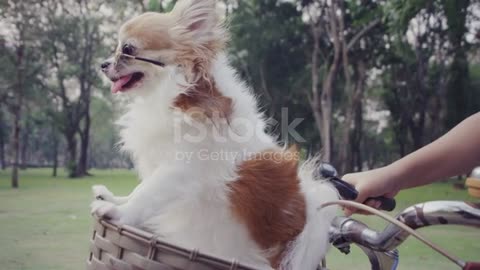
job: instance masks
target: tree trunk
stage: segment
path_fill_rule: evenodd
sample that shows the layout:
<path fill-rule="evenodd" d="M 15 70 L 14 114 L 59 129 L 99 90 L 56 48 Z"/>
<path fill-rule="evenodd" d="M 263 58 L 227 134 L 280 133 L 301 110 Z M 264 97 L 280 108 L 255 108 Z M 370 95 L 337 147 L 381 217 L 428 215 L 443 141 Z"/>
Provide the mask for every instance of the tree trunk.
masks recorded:
<path fill-rule="evenodd" d="M 473 91 L 470 89 L 468 60 L 466 54 L 461 46 L 457 46 L 459 51 L 455 52 L 452 63 L 450 67 L 449 79 L 447 91 L 447 116 L 446 120 L 447 130 L 452 128 L 475 111 L 474 105 L 475 99 L 473 95 Z"/>
<path fill-rule="evenodd" d="M 362 157 L 361 146 L 363 135 L 363 99 L 360 99 L 358 103 L 355 107 L 354 119 L 354 123 L 353 129 L 351 133 L 350 146 L 351 156 L 350 154 L 345 172 L 361 171 L 363 167 L 363 162 Z M 364 83 L 362 87 L 365 87 Z"/>
<path fill-rule="evenodd" d="M 21 110 L 20 106 L 18 106 L 20 103 L 14 108 L 14 125 L 12 145 L 13 151 L 12 173 L 11 178 L 11 184 L 12 188 L 18 188 L 19 186 L 18 172 L 20 156 L 20 128 Z"/>
<path fill-rule="evenodd" d="M 77 155 L 77 142 L 75 137 L 76 133 L 73 131 L 68 131 L 70 132 L 65 132 L 65 137 L 67 144 L 67 160 L 66 164 L 69 174 L 69 178 L 73 178 L 77 177 L 77 159 L 76 161 Z"/>
<path fill-rule="evenodd" d="M 350 97 L 345 118 L 344 127 L 342 134 L 342 142 L 340 145 L 340 152 L 339 156 L 340 166 L 340 172 L 346 172 L 351 170 L 351 168 L 347 168 L 350 163 L 349 160 L 350 160 L 349 149 L 351 148 L 350 143 L 352 126 L 357 113 L 362 101 L 365 86 L 366 72 L 366 68 L 365 64 L 362 60 L 358 60 L 356 67 L 357 77 L 356 84 L 351 94 L 350 92 Z"/>
<path fill-rule="evenodd" d="M 361 171 L 363 168 L 363 164 L 361 148 L 361 144 L 363 136 L 363 104 L 362 99 L 356 109 L 354 125 L 354 131 L 353 131 L 351 147 L 352 154 L 350 166 L 346 171 Z"/>
<path fill-rule="evenodd" d="M 312 53 L 312 66 L 311 70 L 312 76 L 312 98 L 311 105 L 317 127 L 319 131 L 322 143 L 322 159 L 327 162 L 331 162 L 332 146 L 331 130 L 332 124 L 332 95 L 334 84 L 334 80 L 337 74 L 341 50 L 336 12 L 337 6 L 334 0 L 328 11 L 330 20 L 329 25 L 330 29 L 329 32 L 333 41 L 334 52 L 333 59 L 326 75 L 323 81 L 321 92 L 319 91 L 318 86 L 319 81 L 318 74 L 318 57 L 319 49 L 320 29 L 313 21 L 311 27 L 314 40 L 314 45 Z"/>
<path fill-rule="evenodd" d="M 333 85 L 328 85 L 323 90 L 321 97 L 321 123 L 320 130 L 321 128 L 322 147 L 323 159 L 327 162 L 331 162 L 331 158 L 332 150 L 331 143 L 332 111 L 332 100 L 331 93 Z"/>
<path fill-rule="evenodd" d="M 394 125 L 394 130 L 396 135 L 394 136 L 397 143 L 399 147 L 399 149 L 398 149 L 400 157 L 404 157 L 407 153 L 407 137 L 405 133 L 405 128 L 402 124 L 400 127 L 395 127 Z"/>
<path fill-rule="evenodd" d="M 348 49 L 345 34 L 340 35 L 341 45 L 342 63 L 344 79 L 345 89 L 344 91 L 349 98 L 348 99 L 347 111 L 345 113 L 345 120 L 342 140 L 340 141 L 342 142 L 339 146 L 339 152 L 338 159 L 340 166 L 340 172 L 346 172 L 348 160 L 351 155 L 349 155 L 351 131 L 354 113 L 356 112 L 354 104 L 358 98 L 357 96 L 358 86 L 358 80 L 355 89 L 352 85 L 352 75 L 350 71 L 350 66 L 349 53 Z M 344 33 L 345 29 L 344 15 L 345 9 L 343 0 L 337 0 L 341 11 L 338 13 L 339 29 L 339 33 Z"/>
<path fill-rule="evenodd" d="M 318 84 L 318 69 L 315 55 L 312 60 L 312 85 L 313 99 L 311 104 L 316 124 L 320 134 L 322 145 L 322 160 L 330 163 L 332 150 L 331 143 L 331 133 L 332 103 L 333 81 L 338 68 L 338 60 L 334 62 L 330 68 L 326 79 L 323 81 L 321 94 L 319 93 Z"/>
<path fill-rule="evenodd" d="M 450 66 L 447 93 L 447 113 L 446 124 L 448 129 L 452 128 L 468 116 L 479 109 L 474 106 L 476 101 L 471 90 L 469 74 L 469 62 L 467 58 L 467 46 L 465 40 L 465 35 L 468 31 L 466 25 L 468 10 L 471 0 L 444 0 L 443 3 L 445 14 L 447 21 L 449 41 L 454 52 L 452 62 Z"/>
<path fill-rule="evenodd" d="M 419 121 L 418 125 L 411 124 L 410 129 L 410 133 L 412 138 L 413 146 L 413 150 L 415 150 L 419 149 L 424 146 L 424 120 L 419 120 Z M 424 118 L 424 114 L 420 114 L 420 118 Z"/>
<path fill-rule="evenodd" d="M 2 133 L 0 133 L 0 166 L 1 170 L 5 170 L 6 166 L 5 157 L 5 139 Z"/>
<path fill-rule="evenodd" d="M 322 145 L 324 145 L 323 140 L 324 136 L 323 131 L 322 111 L 319 91 L 318 86 L 319 82 L 318 65 L 319 43 L 319 32 L 318 34 L 319 29 L 315 25 L 313 21 L 311 28 L 314 41 L 312 52 L 311 77 L 312 75 L 312 90 L 311 88 L 313 100 L 310 101 L 315 120 L 318 131 L 319 131 L 322 142 Z M 326 161 L 328 161 L 324 154 L 322 158 Z"/>
<path fill-rule="evenodd" d="M 12 188 L 19 188 L 19 180 L 18 171 L 20 156 L 20 137 L 21 129 L 20 125 L 21 117 L 21 113 L 23 102 L 23 86 L 22 82 L 23 80 L 22 76 L 23 74 L 22 61 L 23 63 L 24 48 L 21 44 L 16 51 L 17 60 L 16 73 L 16 96 L 15 103 L 12 109 L 13 113 L 13 137 L 12 141 L 13 159 L 12 165 L 11 184 Z"/>
<path fill-rule="evenodd" d="M 94 39 L 94 28 L 90 27 L 86 18 L 85 18 L 83 30 L 84 31 L 85 45 L 83 49 L 83 55 L 81 63 L 81 71 L 78 78 L 81 92 L 78 105 L 80 116 L 77 130 L 80 136 L 80 155 L 76 169 L 76 177 L 88 176 L 88 152 L 90 129 L 91 120 L 90 117 L 91 90 L 93 79 L 95 75 L 91 73 L 91 65 L 93 62 L 93 54 L 95 46 L 95 42 L 99 42 Z M 158 1 L 159 9 L 162 10 L 162 1 Z M 81 121 L 83 117 L 83 129 L 81 126 Z"/>
<path fill-rule="evenodd" d="M 20 169 L 24 170 L 27 168 L 28 160 L 28 150 L 29 132 L 25 132 L 30 130 L 30 124 L 27 118 L 26 124 L 24 128 L 24 132 L 22 132 L 21 141 L 22 141 L 21 145 L 20 158 L 21 161 L 19 167 Z"/>
<path fill-rule="evenodd" d="M 87 104 L 87 109 L 84 121 L 84 128 L 82 132 L 80 134 L 80 140 L 81 138 L 80 145 L 80 157 L 78 163 L 76 174 L 77 177 L 87 176 L 89 175 L 88 170 L 88 149 L 89 143 L 90 123 L 91 121 L 89 111 L 89 104 Z"/>
<path fill-rule="evenodd" d="M 53 139 L 53 166 L 52 177 L 56 177 L 57 176 L 58 158 L 58 138 L 56 134 L 54 134 Z"/>

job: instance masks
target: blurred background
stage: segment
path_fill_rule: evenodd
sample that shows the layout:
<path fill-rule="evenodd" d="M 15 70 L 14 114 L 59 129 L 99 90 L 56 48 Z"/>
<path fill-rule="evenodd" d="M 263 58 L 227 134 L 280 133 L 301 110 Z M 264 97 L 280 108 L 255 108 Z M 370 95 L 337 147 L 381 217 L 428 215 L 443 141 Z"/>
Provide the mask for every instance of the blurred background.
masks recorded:
<path fill-rule="evenodd" d="M 389 163 L 434 140 L 468 116 L 480 110 L 480 1 L 469 0 L 224 0 L 217 2 L 225 17 L 231 33 L 229 51 L 232 64 L 258 95 L 266 114 L 280 122 L 283 108 L 288 108 L 288 119 L 304 118 L 296 130 L 307 140 L 299 143 L 306 154 L 322 151 L 324 160 L 332 162 L 342 173 L 378 167 Z M 122 109 L 122 103 L 111 96 L 108 83 L 100 72 L 99 65 L 116 47 L 116 32 L 124 20 L 146 11 L 164 12 L 173 8 L 174 0 L 103 1 L 99 0 L 0 0 L 0 240 L 2 269 L 82 269 L 88 251 L 90 186 L 95 183 L 107 184 L 114 192 L 127 193 L 134 187 L 136 178 L 129 159 L 118 152 L 115 121 Z M 427 187 L 404 192 L 398 196 L 399 208 L 421 201 L 436 199 L 468 199 L 461 177 Z M 480 249 L 480 234 L 470 230 L 446 227 L 425 232 L 458 254 L 477 259 Z M 451 269 L 451 265 L 416 242 L 407 242 L 400 253 L 407 252 L 399 269 Z M 348 256 L 332 253 L 332 263 L 341 269 L 367 269 L 367 260 L 359 252 Z"/>

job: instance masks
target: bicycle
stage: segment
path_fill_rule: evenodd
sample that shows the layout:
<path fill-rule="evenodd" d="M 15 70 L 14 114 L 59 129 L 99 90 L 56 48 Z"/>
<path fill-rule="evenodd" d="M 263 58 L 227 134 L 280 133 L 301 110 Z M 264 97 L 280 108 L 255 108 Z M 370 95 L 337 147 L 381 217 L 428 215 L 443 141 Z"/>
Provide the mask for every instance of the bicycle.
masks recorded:
<path fill-rule="evenodd" d="M 330 243 L 344 254 L 349 254 L 351 244 L 357 245 L 368 257 L 372 270 L 396 270 L 399 262 L 399 254 L 397 248 L 412 234 L 418 238 L 414 230 L 425 227 L 449 224 L 467 226 L 480 227 L 480 204 L 467 203 L 458 201 L 431 201 L 410 206 L 397 215 L 394 221 L 379 233 L 363 223 L 352 218 L 339 216 L 335 218 L 331 225 L 329 232 Z M 87 270 L 105 270 L 177 270 L 181 269 L 220 270 L 257 270 L 254 268 L 235 261 L 229 261 L 194 250 L 185 249 L 163 241 L 154 235 L 130 226 L 118 226 L 108 221 L 96 218 L 90 249 L 90 256 L 87 262 Z M 355 199 L 358 194 L 352 186 L 338 178 L 335 169 L 329 165 L 321 164 L 319 171 L 323 177 L 331 182 L 337 189 L 341 197 L 350 200 Z M 480 270 L 480 262 L 465 262 L 443 251 L 425 239 L 419 239 L 445 256 L 464 270 Z M 395 206 L 395 200 L 381 197 L 376 199 L 382 201 L 383 209 L 392 210 Z M 370 208 L 350 201 L 335 201 L 322 206 L 326 207 L 331 204 L 356 205 L 356 207 Z M 325 260 L 317 270 L 328 270 Z"/>

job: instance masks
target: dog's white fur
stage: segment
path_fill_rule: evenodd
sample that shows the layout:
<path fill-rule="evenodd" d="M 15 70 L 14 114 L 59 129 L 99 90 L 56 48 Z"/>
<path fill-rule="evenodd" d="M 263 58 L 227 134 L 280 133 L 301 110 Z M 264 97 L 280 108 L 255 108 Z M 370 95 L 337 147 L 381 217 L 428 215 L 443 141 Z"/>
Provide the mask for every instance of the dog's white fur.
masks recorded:
<path fill-rule="evenodd" d="M 167 241 L 191 249 L 196 248 L 203 252 L 228 259 L 235 258 L 241 262 L 262 269 L 271 269 L 267 256 L 269 251 L 261 249 L 250 236 L 246 227 L 235 219 L 230 209 L 228 184 L 237 180 L 236 170 L 238 165 L 252 154 L 276 147 L 275 138 L 265 132 L 266 121 L 258 109 L 256 99 L 247 86 L 236 76 L 235 71 L 229 66 L 226 54 L 220 53 L 212 61 L 210 73 L 220 93 L 233 100 L 233 110 L 229 122 L 204 122 L 206 132 L 203 140 L 197 141 L 187 136 L 198 133 L 196 118 L 171 106 L 177 96 L 185 91 L 189 84 L 186 73 L 174 64 L 161 68 L 141 63 L 124 66 L 124 72 L 141 71 L 146 75 L 140 85 L 127 93 L 132 98 L 127 111 L 119 120 L 123 149 L 131 155 L 142 181 L 128 197 L 115 197 L 105 186 L 93 186 L 94 197 L 101 196 L 105 200 L 95 200 L 92 204 L 92 213 L 107 217 L 118 223 L 137 226 L 158 235 Z M 315 269 L 328 249 L 328 228 L 335 213 L 335 208 L 317 209 L 322 203 L 338 198 L 336 194 L 328 184 L 313 178 L 314 166 L 307 164 L 300 168 L 301 189 L 306 199 L 307 220 L 303 231 L 289 247 L 287 254 L 282 261 L 281 269 Z M 186 9 L 199 2 L 211 2 L 211 0 L 183 0 L 180 7 L 176 7 L 173 14 L 183 14 L 178 8 Z M 207 153 L 229 153 L 234 155 L 224 159 L 206 158 Z M 253 136 L 246 126 L 256 128 Z M 160 52 L 145 52 L 158 57 Z M 217 133 L 224 135 L 220 141 Z"/>

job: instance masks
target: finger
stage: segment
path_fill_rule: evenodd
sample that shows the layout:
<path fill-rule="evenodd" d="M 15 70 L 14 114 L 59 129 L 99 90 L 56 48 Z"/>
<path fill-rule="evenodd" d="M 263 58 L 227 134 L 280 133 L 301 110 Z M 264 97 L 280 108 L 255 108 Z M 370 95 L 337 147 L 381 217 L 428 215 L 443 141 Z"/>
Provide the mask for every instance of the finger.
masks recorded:
<path fill-rule="evenodd" d="M 356 209 L 348 208 L 350 207 L 345 207 L 344 209 L 344 213 L 346 217 L 348 217 L 355 213 L 356 211 Z"/>
<path fill-rule="evenodd" d="M 379 209 L 381 205 L 381 201 L 372 199 L 368 199 L 364 204 L 373 208 L 378 209 Z"/>
<path fill-rule="evenodd" d="M 362 210 L 355 208 L 347 207 L 346 206 L 344 210 L 345 216 L 347 216 L 348 217 L 354 214 L 371 215 L 372 215 L 372 213 Z M 373 208 L 377 209 L 381 206 L 381 202 L 377 200 L 369 199 L 364 202 L 363 203 L 368 206 Z"/>
<path fill-rule="evenodd" d="M 372 215 L 372 213 L 362 210 L 356 208 L 346 207 L 343 209 L 345 217 L 349 217 L 353 215 L 354 214 L 368 215 Z"/>
<path fill-rule="evenodd" d="M 365 197 L 361 191 L 359 191 L 359 195 L 355 201 L 359 203 L 366 204 L 368 200 L 367 197 Z"/>

